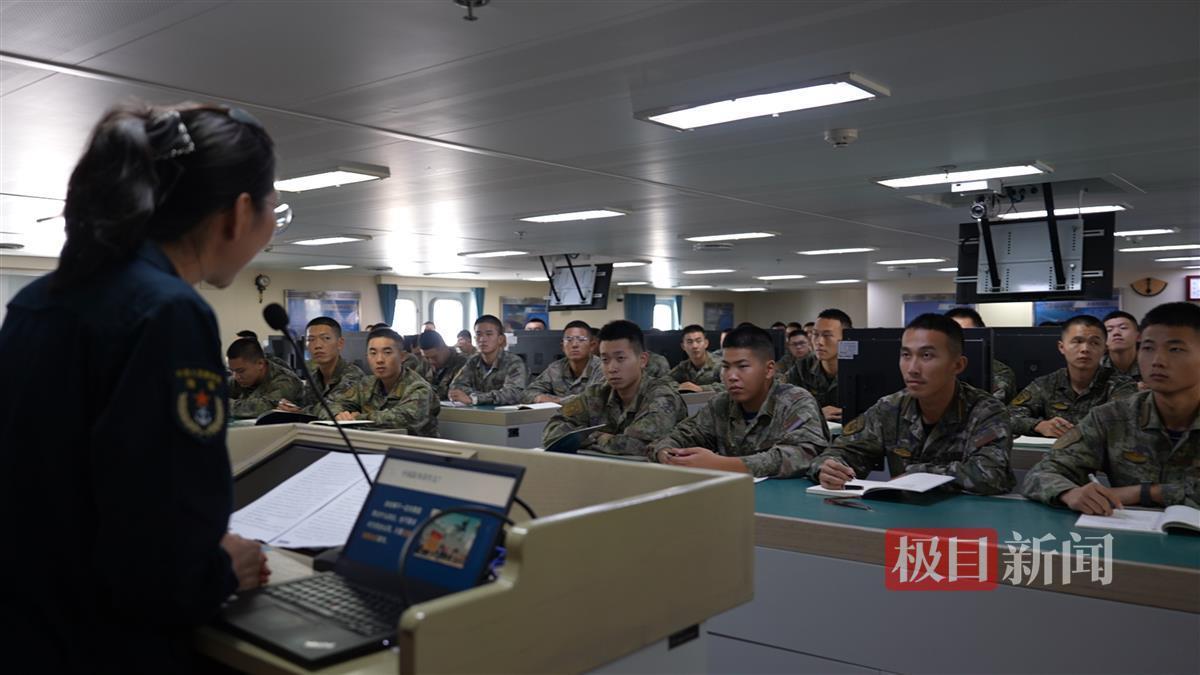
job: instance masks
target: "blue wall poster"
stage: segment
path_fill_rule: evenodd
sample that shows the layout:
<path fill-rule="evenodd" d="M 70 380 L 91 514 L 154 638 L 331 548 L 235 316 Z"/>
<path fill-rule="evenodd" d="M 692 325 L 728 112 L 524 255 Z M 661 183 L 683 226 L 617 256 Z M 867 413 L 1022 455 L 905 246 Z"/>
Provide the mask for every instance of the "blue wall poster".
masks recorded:
<path fill-rule="evenodd" d="M 286 290 L 285 295 L 290 327 L 296 335 L 303 336 L 308 322 L 317 317 L 326 316 L 337 320 L 345 332 L 355 332 L 360 330 L 360 293 L 356 291 L 308 291 Z"/>
<path fill-rule="evenodd" d="M 734 303 L 719 303 L 705 302 L 703 306 L 704 308 L 704 328 L 707 330 L 731 330 L 733 327 L 734 315 Z"/>
<path fill-rule="evenodd" d="M 1083 300 L 1039 301 L 1034 303 L 1034 326 L 1041 325 L 1045 322 L 1061 323 L 1074 316 L 1081 314 L 1091 315 L 1101 320 L 1109 313 L 1120 309 L 1120 292 L 1115 290 L 1110 300 Z"/>
<path fill-rule="evenodd" d="M 916 317 L 926 313 L 944 314 L 948 310 L 961 306 L 974 308 L 974 304 L 961 305 L 955 302 L 955 293 L 946 294 L 906 294 L 902 296 L 903 304 L 903 325 L 907 326 Z"/>
<path fill-rule="evenodd" d="M 501 309 L 501 319 L 505 326 L 505 331 L 521 330 L 529 319 L 540 318 L 550 327 L 548 307 L 546 298 L 516 298 L 500 297 Z"/>

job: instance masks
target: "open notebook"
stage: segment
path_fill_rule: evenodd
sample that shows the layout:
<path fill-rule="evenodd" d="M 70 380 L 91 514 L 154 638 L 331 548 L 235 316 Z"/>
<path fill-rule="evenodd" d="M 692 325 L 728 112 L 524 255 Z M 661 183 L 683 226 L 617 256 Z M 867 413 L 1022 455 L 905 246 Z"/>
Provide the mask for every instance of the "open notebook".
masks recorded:
<path fill-rule="evenodd" d="M 1164 511 L 1148 510 L 1118 509 L 1110 516 L 1081 515 L 1074 526 L 1081 528 L 1116 530 L 1166 534 L 1173 529 L 1200 533 L 1200 509 L 1183 505 L 1168 506 Z"/>
<path fill-rule="evenodd" d="M 530 403 L 496 406 L 495 410 L 500 411 L 513 411 L 520 410 L 543 409 L 557 409 L 562 407 L 559 403 L 549 402 L 544 402 L 540 403 Z"/>
<path fill-rule="evenodd" d="M 839 490 L 827 489 L 818 484 L 807 488 L 806 493 L 824 496 L 843 497 L 864 496 L 872 492 L 893 490 L 906 492 L 923 493 L 954 480 L 953 476 L 948 476 L 925 473 L 910 473 L 889 481 L 877 481 L 861 479 L 855 479 L 848 482 L 844 489 Z"/>

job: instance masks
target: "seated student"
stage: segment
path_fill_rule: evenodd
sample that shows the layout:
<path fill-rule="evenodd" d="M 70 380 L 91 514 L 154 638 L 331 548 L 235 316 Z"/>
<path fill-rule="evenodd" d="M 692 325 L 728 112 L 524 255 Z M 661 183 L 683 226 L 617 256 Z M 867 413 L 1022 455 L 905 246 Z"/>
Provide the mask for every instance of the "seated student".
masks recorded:
<path fill-rule="evenodd" d="M 419 335 L 403 336 L 401 345 L 402 353 L 401 357 L 404 367 L 415 372 L 428 382 L 433 376 L 432 366 L 419 354 Z"/>
<path fill-rule="evenodd" d="M 1097 318 L 1087 315 L 1078 315 L 1064 322 L 1058 348 L 1067 361 L 1066 367 L 1035 379 L 1011 401 L 1012 428 L 1015 435 L 1039 434 L 1046 437 L 1061 437 L 1088 413 L 1092 408 L 1136 392 L 1136 383 L 1110 369 L 1099 367 L 1105 341 L 1104 325 Z"/>
<path fill-rule="evenodd" d="M 427 321 L 422 324 L 422 332 L 428 332 L 432 331 L 436 332 L 436 326 L 434 322 L 430 321 Z"/>
<path fill-rule="evenodd" d="M 1007 365 L 993 358 L 992 363 L 991 392 L 997 399 L 1007 404 L 1016 395 L 1016 376 L 1014 371 Z M 986 327 L 982 318 L 975 309 L 967 307 L 956 307 L 946 312 L 944 315 L 954 320 L 963 328 L 982 328 Z"/>
<path fill-rule="evenodd" d="M 524 330 L 531 331 L 536 331 L 538 330 L 543 331 L 548 329 L 546 323 L 542 318 L 532 317 L 527 320 L 524 325 Z"/>
<path fill-rule="evenodd" d="M 271 362 L 288 371 L 295 372 L 292 368 L 291 364 L 279 357 L 273 354 L 264 354 L 266 359 Z M 255 331 L 247 330 L 243 330 L 236 333 L 236 338 L 249 338 L 260 344 L 258 335 Z M 231 387 L 231 394 L 233 390 Z"/>
<path fill-rule="evenodd" d="M 686 355 L 685 359 L 677 364 L 667 375 L 679 384 L 678 390 L 692 392 L 722 390 L 721 377 L 721 363 L 708 350 L 709 342 L 702 326 L 693 324 L 683 328 L 681 346 Z"/>
<path fill-rule="evenodd" d="M 686 405 L 677 392 L 674 381 L 663 378 L 649 378 L 643 373 L 649 361 L 641 329 L 631 321 L 619 320 L 606 324 L 599 332 L 601 360 L 605 381 L 590 384 L 579 395 L 571 397 L 545 427 L 542 444 L 546 447 L 573 430 L 603 424 L 605 428 L 592 434 L 582 447 L 607 453 L 644 456 L 650 444 L 663 437 L 687 416 Z"/>
<path fill-rule="evenodd" d="M 788 477 L 807 474 L 812 460 L 828 445 L 828 428 L 814 398 L 805 390 L 775 380 L 773 343 L 769 334 L 758 327 L 740 327 L 730 332 L 725 341 L 722 376 L 725 388 L 699 411 L 674 428 L 669 435 L 654 443 L 650 457 L 659 463 L 749 473 L 755 476 Z"/>
<path fill-rule="evenodd" d="M 469 404 L 493 404 L 506 405 L 519 403 L 528 380 L 528 371 L 522 358 L 504 351 L 506 340 L 502 322 L 494 315 L 482 315 L 474 324 L 478 353 L 470 357 L 450 384 L 449 400 Z"/>
<path fill-rule="evenodd" d="M 233 342 L 227 350 L 228 367 L 232 374 L 233 382 L 230 387 L 230 416 L 236 419 L 254 418 L 276 408 L 281 400 L 300 400 L 303 394 L 302 381 L 291 371 L 267 360 L 261 346 L 257 341 L 249 338 L 239 338 Z"/>
<path fill-rule="evenodd" d="M 839 309 L 832 308 L 821 311 L 814 326 L 814 354 L 806 359 L 795 364 L 786 376 L 786 382 L 806 389 L 816 398 L 826 419 L 832 421 L 841 421 L 842 410 L 839 404 L 837 381 L 838 365 L 838 346 L 843 336 L 844 329 L 852 328 L 852 322 L 849 316 Z"/>
<path fill-rule="evenodd" d="M 456 348 L 459 353 L 469 357 L 477 352 L 472 342 L 472 336 L 470 331 L 464 329 L 457 334 L 456 339 Z"/>
<path fill-rule="evenodd" d="M 591 354 L 592 330 L 584 321 L 575 320 L 568 323 L 563 332 L 562 345 L 565 356 L 551 364 L 527 387 L 522 400 L 527 403 L 559 402 L 565 397 L 581 393 L 585 387 L 601 379 L 601 363 L 599 358 Z"/>
<path fill-rule="evenodd" d="M 657 353 L 646 351 L 648 355 L 648 363 L 645 370 L 646 376 L 653 379 L 657 379 L 667 377 L 671 371 L 671 367 L 666 357 Z"/>
<path fill-rule="evenodd" d="M 1200 307 L 1190 303 L 1178 302 L 1158 305 L 1143 317 L 1137 361 L 1148 390 L 1093 408 L 1084 419 L 1058 439 L 1045 458 L 1033 467 L 1026 476 L 1021 491 L 1028 498 L 1090 514 L 1111 515 L 1114 504 L 1158 507 L 1181 504 L 1200 508 Z M 1112 488 L 1090 481 L 1091 473 L 1104 471 Z"/>
<path fill-rule="evenodd" d="M 424 361 L 428 366 L 428 376 L 424 378 L 433 386 L 439 401 L 448 400 L 450 384 L 454 377 L 466 363 L 469 357 L 454 351 L 447 346 L 438 332 L 428 331 L 420 334 L 418 346 Z"/>
<path fill-rule="evenodd" d="M 599 358 L 599 328 L 591 327 L 591 337 L 590 346 L 592 355 Z"/>
<path fill-rule="evenodd" d="M 929 313 L 915 318 L 903 332 L 899 365 L 906 389 L 882 398 L 862 415 L 847 423 L 831 447 L 814 461 L 811 476 L 829 489 L 839 489 L 854 477 L 865 477 L 877 462 L 885 457 L 892 477 L 918 472 L 954 476 L 955 480 L 945 485 L 946 489 L 982 494 L 999 494 L 1009 492 L 1016 482 L 1009 461 L 1012 439 L 1007 408 L 988 393 L 957 379 L 967 365 L 961 326 L 945 316 Z"/>
<path fill-rule="evenodd" d="M 389 328 L 378 328 L 368 334 L 367 359 L 373 374 L 365 377 L 329 405 L 337 420 L 348 421 L 368 419 L 382 427 L 405 430 L 408 434 L 430 437 L 437 437 L 437 417 L 440 411 L 440 404 L 430 384 L 418 375 L 405 367 L 402 358 L 403 337 Z"/>
<path fill-rule="evenodd" d="M 1106 332 L 1106 342 L 1107 352 L 1101 361 L 1101 367 L 1114 369 L 1119 373 L 1136 381 L 1141 380 L 1137 350 L 1139 335 L 1137 321 L 1133 315 L 1122 311 L 1112 311 L 1104 317 L 1103 322 Z"/>
<path fill-rule="evenodd" d="M 341 356 L 345 343 L 340 323 L 329 317 L 318 317 L 307 323 L 305 340 L 311 359 L 307 367 L 315 381 L 306 383 L 300 402 L 293 402 L 283 398 L 276 409 L 291 412 L 300 412 L 325 417 L 319 397 L 323 397 L 328 404 L 356 385 L 366 376 L 357 365 L 345 361 Z"/>
<path fill-rule="evenodd" d="M 811 346 L 807 336 L 801 328 L 789 328 L 785 344 L 788 352 L 776 363 L 775 372 L 776 379 L 786 382 L 786 375 L 795 364 L 801 361 L 812 353 Z"/>
<path fill-rule="evenodd" d="M 786 331 L 787 327 L 786 323 L 779 321 L 777 321 L 770 325 L 770 330 L 782 330 Z"/>

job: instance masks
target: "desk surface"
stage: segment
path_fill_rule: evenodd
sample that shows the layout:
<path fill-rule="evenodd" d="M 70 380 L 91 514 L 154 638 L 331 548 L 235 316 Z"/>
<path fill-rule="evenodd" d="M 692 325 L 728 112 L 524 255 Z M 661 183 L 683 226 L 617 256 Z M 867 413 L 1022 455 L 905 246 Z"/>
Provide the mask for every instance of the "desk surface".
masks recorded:
<path fill-rule="evenodd" d="M 755 512 L 761 514 L 878 529 L 898 528 L 948 528 L 987 527 L 997 530 L 1002 545 L 1016 530 L 1024 537 L 1040 537 L 1050 533 L 1057 538 L 1050 543 L 1057 547 L 1074 531 L 1086 536 L 1103 536 L 1104 530 L 1074 530 L 1074 524 L 1079 514 L 1022 499 L 952 495 L 931 503 L 917 503 L 902 501 L 867 500 L 874 510 L 869 511 L 826 504 L 822 497 L 806 494 L 805 489 L 814 483 L 804 479 L 765 480 L 755 486 Z M 1200 570 L 1200 537 L 1183 534 L 1160 535 L 1113 531 L 1113 556 L 1115 560 L 1162 565 Z"/>
<path fill-rule="evenodd" d="M 481 405 L 476 406 L 458 407 L 443 406 L 439 413 L 439 421 L 490 425 L 507 426 L 542 423 L 548 422 L 561 408 L 552 408 L 517 410 L 497 410 L 495 405 Z"/>

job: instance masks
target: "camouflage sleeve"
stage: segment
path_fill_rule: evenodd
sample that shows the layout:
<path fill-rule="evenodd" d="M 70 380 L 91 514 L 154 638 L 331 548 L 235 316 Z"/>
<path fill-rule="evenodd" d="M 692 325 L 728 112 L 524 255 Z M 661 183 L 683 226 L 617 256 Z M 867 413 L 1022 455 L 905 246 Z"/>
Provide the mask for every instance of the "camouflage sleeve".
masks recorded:
<path fill-rule="evenodd" d="M 612 454 L 635 455 L 645 455 L 650 444 L 668 435 L 675 426 L 686 418 L 686 405 L 677 392 L 661 390 L 652 394 L 648 390 L 647 395 L 653 395 L 652 400 L 640 410 L 630 425 L 620 434 L 609 436 L 594 444 L 595 449 Z"/>
<path fill-rule="evenodd" d="M 1010 459 L 1012 439 L 1007 408 L 998 401 L 984 398 L 972 411 L 968 424 L 966 445 L 963 449 L 963 458 L 945 464 L 915 463 L 908 465 L 904 471 L 954 476 L 955 480 L 949 487 L 976 494 L 988 495 L 1009 493 L 1015 485 L 1015 477 L 1011 470 Z"/>
<path fill-rule="evenodd" d="M 373 383 L 372 378 L 366 377 L 359 379 L 346 388 L 341 388 L 337 395 L 329 395 L 328 403 L 330 410 L 334 416 L 342 412 L 362 412 L 363 408 L 362 401 L 369 399 L 370 395 L 369 385 Z M 322 419 L 330 419 L 329 415 L 318 405 L 316 410 L 311 413 Z"/>
<path fill-rule="evenodd" d="M 418 435 L 421 429 L 429 424 L 431 415 L 432 393 L 430 386 L 424 379 L 412 378 L 410 386 L 406 388 L 402 397 L 398 400 L 389 400 L 385 407 L 369 413 L 366 417 L 381 426 L 396 429 L 404 429 L 410 434 Z"/>
<path fill-rule="evenodd" d="M 541 372 L 524 390 L 521 402 L 528 403 L 532 403 L 537 396 L 541 395 L 556 396 L 553 389 L 553 365 Z"/>
<path fill-rule="evenodd" d="M 246 394 L 240 398 L 231 402 L 231 413 L 233 417 L 242 419 L 253 418 L 273 410 L 283 398 L 293 402 L 303 399 L 303 387 L 302 382 L 297 376 L 285 374 L 274 377 L 253 391 Z"/>
<path fill-rule="evenodd" d="M 1035 435 L 1034 427 L 1046 419 L 1044 412 L 1045 405 L 1042 393 L 1035 382 L 1028 386 L 1013 398 L 1009 405 L 1009 409 L 1012 433 L 1016 436 L 1027 435 Z"/>
<path fill-rule="evenodd" d="M 304 395 L 304 382 L 298 377 L 290 374 L 277 378 L 271 384 L 265 393 L 265 397 L 272 402 L 272 409 L 280 400 L 285 399 L 294 402 L 302 399 Z"/>
<path fill-rule="evenodd" d="M 1048 504 L 1062 505 L 1058 496 L 1089 481 L 1088 474 L 1099 470 L 1103 464 L 1103 455 L 1107 446 L 1107 436 L 1103 423 L 1090 411 L 1082 421 L 1057 440 L 1048 452 L 1047 456 L 1038 462 L 1026 475 L 1019 491 L 1028 498 Z"/>
<path fill-rule="evenodd" d="M 1164 505 L 1169 506 L 1182 504 L 1196 508 L 1200 508 L 1200 472 L 1194 471 L 1184 477 L 1180 482 L 1170 483 L 1160 483 Z"/>
<path fill-rule="evenodd" d="M 544 427 L 542 439 L 542 448 L 547 447 L 571 431 L 590 426 L 590 416 L 588 412 L 587 395 L 581 394 L 564 401 L 563 405 Z"/>
<path fill-rule="evenodd" d="M 1015 372 L 1010 368 L 1004 364 L 997 361 L 994 364 L 992 382 L 992 395 L 1006 405 L 1015 395 Z"/>
<path fill-rule="evenodd" d="M 841 435 L 823 452 L 812 460 L 808 477 L 817 482 L 821 464 L 827 459 L 834 459 L 842 461 L 852 468 L 857 478 L 865 478 L 874 466 L 884 458 L 886 452 L 881 432 L 883 417 L 880 403 L 876 403 L 864 413 L 843 426 Z"/>
<path fill-rule="evenodd" d="M 657 450 L 668 448 L 701 447 L 715 451 L 719 443 L 715 431 L 715 413 L 711 401 L 693 415 L 677 425 L 666 435 L 648 446 L 646 450 L 647 457 L 653 461 L 657 461 Z"/>
<path fill-rule="evenodd" d="M 277 399 L 273 402 L 268 398 L 267 393 L 262 387 L 244 394 L 240 398 L 230 400 L 230 415 L 236 419 L 247 419 L 257 417 L 273 409 L 278 401 Z"/>
<path fill-rule="evenodd" d="M 806 396 L 788 409 L 784 417 L 781 436 L 775 440 L 772 448 L 742 458 L 750 473 L 756 477 L 766 476 L 780 478 L 801 477 L 809 472 L 814 459 L 828 447 L 828 427 L 814 397 Z"/>
<path fill-rule="evenodd" d="M 486 404 L 507 405 L 520 403 L 528 380 L 528 373 L 526 365 L 522 359 L 517 357 L 512 359 L 505 369 L 503 385 L 499 389 L 488 392 L 475 392 L 478 403 Z"/>
<path fill-rule="evenodd" d="M 687 370 L 687 360 L 686 358 L 670 369 L 667 375 L 676 382 L 681 384 L 688 381 Z"/>
<path fill-rule="evenodd" d="M 475 379 L 475 368 L 470 368 L 465 363 L 453 377 L 447 390 L 459 390 L 469 395 L 476 392 L 477 383 Z"/>
<path fill-rule="evenodd" d="M 1120 376 L 1119 383 L 1115 377 L 1108 401 L 1115 401 L 1138 393 L 1137 381 L 1131 378 L 1124 376 Z"/>
<path fill-rule="evenodd" d="M 353 375 L 349 369 L 326 395 L 326 402 L 332 408 L 335 401 L 340 400 L 348 395 L 352 395 L 358 384 L 364 377 Z M 302 408 L 305 413 L 327 419 L 328 415 L 324 413 L 324 408 L 319 401 L 315 386 L 310 382 L 305 382 L 304 387 L 304 404 Z"/>

